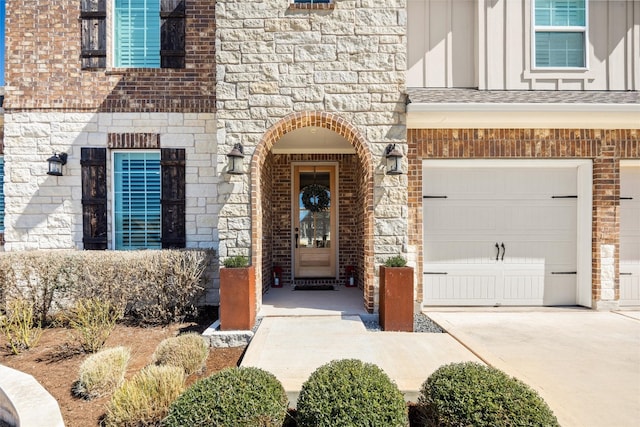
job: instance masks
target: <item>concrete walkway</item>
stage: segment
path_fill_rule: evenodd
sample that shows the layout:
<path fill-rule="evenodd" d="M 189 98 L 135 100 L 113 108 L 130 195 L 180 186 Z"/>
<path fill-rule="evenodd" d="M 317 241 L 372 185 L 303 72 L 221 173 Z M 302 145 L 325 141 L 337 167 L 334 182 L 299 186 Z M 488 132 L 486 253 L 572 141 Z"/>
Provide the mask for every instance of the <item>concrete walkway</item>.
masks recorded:
<path fill-rule="evenodd" d="M 431 311 L 427 314 L 461 342 L 488 363 L 520 379 L 538 391 L 554 411 L 562 426 L 625 427 L 640 427 L 640 312 L 598 312 L 584 309 L 537 309 L 533 311 L 508 311 L 502 308 L 479 311 Z"/>
<path fill-rule="evenodd" d="M 377 332 L 367 331 L 359 316 L 316 316 L 297 317 L 265 317 L 245 353 L 241 365 L 259 367 L 273 373 L 282 383 L 289 396 L 290 406 L 294 407 L 301 387 L 315 369 L 334 359 L 353 358 L 378 365 L 395 381 L 407 400 L 416 401 L 419 388 L 429 375 L 442 364 L 461 361 L 480 361 L 448 334 L 405 333 L 395 332 Z"/>
<path fill-rule="evenodd" d="M 520 379 L 538 391 L 551 407 L 563 426 L 624 427 L 640 427 L 640 311 L 600 312 L 578 308 L 457 308 L 428 310 L 427 315 L 447 330 L 447 334 L 378 332 L 367 331 L 359 317 L 364 315 L 361 291 L 341 287 L 338 291 L 292 291 L 288 288 L 272 290 L 264 296 L 261 316 L 265 316 L 242 361 L 242 366 L 256 366 L 271 372 L 282 382 L 294 407 L 301 386 L 316 368 L 334 359 L 355 358 L 378 365 L 396 382 L 408 401 L 416 401 L 420 386 L 433 371 L 443 364 L 464 361 L 483 361 Z"/>

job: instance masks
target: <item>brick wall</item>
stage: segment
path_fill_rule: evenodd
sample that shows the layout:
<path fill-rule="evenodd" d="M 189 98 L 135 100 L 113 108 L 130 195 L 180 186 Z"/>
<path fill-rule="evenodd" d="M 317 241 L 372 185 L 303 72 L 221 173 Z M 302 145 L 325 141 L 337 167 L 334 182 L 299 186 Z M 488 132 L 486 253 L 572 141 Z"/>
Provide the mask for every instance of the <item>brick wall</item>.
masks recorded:
<path fill-rule="evenodd" d="M 214 112 L 215 105 L 215 0 L 187 0 L 186 5 L 186 67 L 182 69 L 123 69 L 81 70 L 80 54 L 81 50 L 80 0 L 35 1 L 31 0 L 11 0 L 6 3 L 6 63 L 5 67 L 6 93 L 4 108 L 9 111 L 29 109 L 56 110 L 84 110 L 110 112 Z M 107 28 L 111 27 L 110 12 L 107 16 Z M 111 9 L 111 0 L 107 0 L 107 11 Z"/>
<path fill-rule="evenodd" d="M 263 193 L 263 212 L 270 210 L 269 218 L 263 217 L 263 235 L 267 240 L 271 240 L 271 257 L 267 253 L 269 247 L 263 238 L 263 249 L 264 284 L 270 284 L 271 278 L 271 270 L 270 265 L 277 265 L 283 268 L 283 285 L 291 284 L 292 267 L 291 262 L 292 247 L 291 222 L 291 208 L 292 162 L 337 162 L 339 178 L 338 184 L 339 204 L 338 230 L 339 240 L 339 253 L 338 268 L 339 278 L 342 283 L 345 279 L 344 270 L 347 265 L 358 265 L 359 253 L 359 248 L 362 244 L 363 234 L 358 234 L 361 228 L 358 222 L 358 208 L 362 202 L 358 200 L 357 181 L 357 157 L 353 155 L 276 155 L 270 154 L 267 161 L 272 168 L 273 172 L 272 188 L 264 188 Z M 362 275 L 360 270 L 358 277 L 361 285 Z M 271 193 L 271 200 L 266 196 Z M 270 237 L 269 230 L 273 233 Z"/>
<path fill-rule="evenodd" d="M 619 278 L 618 274 L 619 248 L 619 197 L 620 188 L 619 169 L 620 159 L 640 159 L 640 130 L 583 130 L 549 129 L 409 129 L 408 134 L 409 156 L 409 243 L 420 247 L 422 239 L 422 159 L 531 159 L 584 158 L 593 160 L 592 298 L 596 308 L 619 298 Z M 422 255 L 420 251 L 417 264 L 418 278 L 422 277 Z M 420 301 L 422 297 L 422 283 L 419 279 L 417 290 Z"/>

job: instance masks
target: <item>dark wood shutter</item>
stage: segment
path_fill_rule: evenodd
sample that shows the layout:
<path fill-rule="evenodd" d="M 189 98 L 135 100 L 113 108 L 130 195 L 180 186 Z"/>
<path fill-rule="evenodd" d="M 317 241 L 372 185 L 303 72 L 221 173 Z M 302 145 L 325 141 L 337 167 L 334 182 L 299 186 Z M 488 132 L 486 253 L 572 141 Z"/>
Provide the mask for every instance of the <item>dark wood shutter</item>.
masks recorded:
<path fill-rule="evenodd" d="M 83 241 L 84 249 L 89 250 L 103 250 L 107 249 L 107 197 L 106 148 L 81 148 L 81 155 L 82 202 L 83 210 Z"/>
<path fill-rule="evenodd" d="M 81 64 L 83 69 L 102 68 L 106 68 L 106 0 L 81 0 L 81 29 L 82 27 Z"/>
<path fill-rule="evenodd" d="M 161 196 L 162 218 L 162 248 L 184 248 L 186 243 L 185 209 L 186 205 L 185 172 L 186 172 L 185 149 L 177 149 L 165 148 L 161 150 L 161 161 L 162 189 Z"/>
<path fill-rule="evenodd" d="M 186 16 L 186 0 L 161 0 L 161 68 L 185 68 L 185 38 Z"/>

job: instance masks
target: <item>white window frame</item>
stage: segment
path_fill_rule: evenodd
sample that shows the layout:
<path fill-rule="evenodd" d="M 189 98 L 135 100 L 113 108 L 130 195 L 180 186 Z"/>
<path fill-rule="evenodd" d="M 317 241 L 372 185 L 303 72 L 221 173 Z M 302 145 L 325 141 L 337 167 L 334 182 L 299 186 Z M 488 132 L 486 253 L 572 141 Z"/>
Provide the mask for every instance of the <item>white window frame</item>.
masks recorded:
<path fill-rule="evenodd" d="M 107 15 L 110 35 L 108 35 L 107 44 L 109 46 L 111 67 L 115 69 L 138 69 L 142 68 L 157 69 L 162 69 L 162 59 L 160 55 L 158 66 L 147 66 L 143 67 L 137 66 L 117 65 L 118 50 L 117 46 L 118 44 L 116 27 L 117 23 L 116 0 L 106 0 L 110 2 L 109 11 Z M 157 35 L 159 47 L 159 53 L 162 47 L 161 22 L 160 25 L 160 30 Z M 161 0 L 157 0 L 159 6 Z M 160 17 L 160 11 L 158 15 Z"/>
<path fill-rule="evenodd" d="M 531 40 L 530 44 L 531 48 L 531 70 L 549 71 L 560 70 L 589 70 L 588 38 L 589 8 L 589 0 L 584 0 L 585 4 L 585 26 L 536 26 L 536 4 L 537 0 L 531 0 Z M 538 66 L 536 62 L 536 32 L 546 32 L 559 33 L 563 32 L 572 33 L 584 33 L 584 38 L 583 54 L 584 56 L 584 67 Z"/>
<path fill-rule="evenodd" d="M 136 249 L 117 248 L 116 243 L 117 242 L 116 237 L 117 230 L 116 225 L 116 179 L 115 175 L 116 164 L 115 160 L 116 154 L 131 153 L 141 154 L 142 153 L 152 153 L 160 155 L 160 149 L 138 149 L 134 150 L 120 149 L 116 149 L 111 151 L 110 156 L 111 165 L 110 166 L 111 177 L 110 182 L 111 188 L 109 192 L 111 213 L 111 246 L 113 250 L 134 250 Z M 162 199 L 162 167 L 160 167 L 160 202 Z M 160 226 L 162 230 L 162 206 L 160 203 Z M 161 243 L 162 241 L 162 231 L 161 233 Z"/>

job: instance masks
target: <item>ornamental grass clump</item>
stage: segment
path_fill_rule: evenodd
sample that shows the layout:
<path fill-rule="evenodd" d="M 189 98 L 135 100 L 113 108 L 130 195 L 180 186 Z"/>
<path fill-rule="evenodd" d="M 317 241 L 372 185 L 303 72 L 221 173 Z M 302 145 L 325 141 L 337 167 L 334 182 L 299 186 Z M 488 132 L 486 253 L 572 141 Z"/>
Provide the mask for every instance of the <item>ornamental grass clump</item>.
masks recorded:
<path fill-rule="evenodd" d="M 5 338 L 8 344 L 10 351 L 14 354 L 18 354 L 23 351 L 36 346 L 42 335 L 43 331 L 40 326 L 35 324 L 34 319 L 34 312 L 32 304 L 28 301 L 23 299 L 16 299 L 9 302 L 7 308 L 5 315 L 0 315 L 0 332 Z"/>
<path fill-rule="evenodd" d="M 86 358 L 81 365 L 79 369 L 79 378 L 74 385 L 73 390 L 74 394 L 85 399 L 91 399 L 107 395 L 111 393 L 123 383 L 127 366 L 131 357 L 130 349 L 120 346 L 102 350 Z"/>
<path fill-rule="evenodd" d="M 270 373 L 255 367 L 242 367 L 238 368 L 228 368 L 197 382 L 188 389 L 171 405 L 168 416 L 162 424 L 167 427 L 206 427 L 210 426 L 225 427 L 281 427 L 287 414 L 288 400 L 285 392 L 280 382 Z"/>
<path fill-rule="evenodd" d="M 160 426 L 162 420 L 166 415 L 171 404 L 184 390 L 184 372 L 181 368 L 170 366 L 161 366 L 151 365 L 144 368 L 115 391 L 108 405 L 104 423 L 105 427 L 137 427 Z"/>
<path fill-rule="evenodd" d="M 353 359 L 344 359 L 330 362 L 318 368 L 303 385 L 297 404 L 297 424 L 302 427 L 325 427 L 341 426 L 366 427 L 370 426 L 403 427 L 408 425 L 407 405 L 401 392 L 388 376 L 376 365 Z"/>
<path fill-rule="evenodd" d="M 104 344 L 116 325 L 116 323 L 122 316 L 122 310 L 107 301 L 103 301 L 97 298 L 79 299 L 68 315 L 69 324 L 74 331 L 77 339 L 85 352 L 93 353 L 99 350 Z"/>
<path fill-rule="evenodd" d="M 437 369 L 422 385 L 418 403 L 423 409 L 422 426 L 436 425 L 445 427 L 462 426 L 486 427 L 517 426 L 560 426 L 552 411 L 540 396 L 527 385 L 497 369 L 472 362 L 447 364 Z"/>
<path fill-rule="evenodd" d="M 197 372 L 202 372 L 205 366 L 205 363 L 209 353 L 209 346 L 199 333 L 188 333 L 178 336 L 165 339 L 158 345 L 153 355 L 153 362 L 158 365 L 168 365 L 182 368 L 187 376 Z"/>

